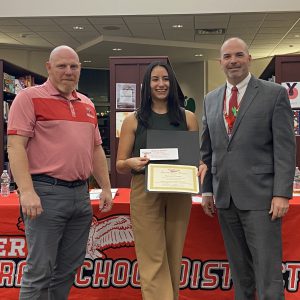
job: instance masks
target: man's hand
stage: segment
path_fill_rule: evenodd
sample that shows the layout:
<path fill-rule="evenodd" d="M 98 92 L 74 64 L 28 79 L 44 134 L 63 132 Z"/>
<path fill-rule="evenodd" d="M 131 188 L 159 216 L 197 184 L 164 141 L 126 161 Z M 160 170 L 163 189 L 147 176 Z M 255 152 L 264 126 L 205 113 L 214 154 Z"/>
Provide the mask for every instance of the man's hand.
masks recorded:
<path fill-rule="evenodd" d="M 211 217 L 213 217 L 215 213 L 215 209 L 213 196 L 202 196 L 202 206 L 205 213 L 207 215 Z"/>
<path fill-rule="evenodd" d="M 111 189 L 107 190 L 102 189 L 102 191 L 100 195 L 99 206 L 99 210 L 100 208 L 101 212 L 106 212 L 110 211 L 113 205 Z"/>
<path fill-rule="evenodd" d="M 288 198 L 280 197 L 273 197 L 271 204 L 271 208 L 270 209 L 269 214 L 272 215 L 272 220 L 275 220 L 276 218 L 280 218 L 284 216 L 285 216 L 288 211 L 289 207 L 289 202 Z"/>
<path fill-rule="evenodd" d="M 22 192 L 20 195 L 20 203 L 22 208 L 22 212 L 25 217 L 26 214 L 29 218 L 33 219 L 39 216 L 43 211 L 43 210 L 39 196 L 37 195 L 35 191 L 32 191 L 28 192 Z"/>
<path fill-rule="evenodd" d="M 205 164 L 201 161 L 200 160 L 199 169 L 198 167 L 198 172 L 197 176 L 200 177 L 200 183 L 203 184 L 203 181 L 208 168 L 207 169 L 207 165 Z"/>

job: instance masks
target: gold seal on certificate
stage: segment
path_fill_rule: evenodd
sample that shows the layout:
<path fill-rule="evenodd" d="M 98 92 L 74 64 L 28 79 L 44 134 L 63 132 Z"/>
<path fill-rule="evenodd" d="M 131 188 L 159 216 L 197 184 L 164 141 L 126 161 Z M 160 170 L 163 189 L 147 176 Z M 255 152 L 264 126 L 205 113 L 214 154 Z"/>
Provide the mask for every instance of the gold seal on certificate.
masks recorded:
<path fill-rule="evenodd" d="M 150 163 L 147 168 L 147 189 L 150 193 L 151 191 L 160 192 L 165 192 L 188 193 L 192 193 L 199 194 L 199 180 L 197 175 L 198 169 L 194 166 L 184 165 L 162 164 L 154 164 Z"/>

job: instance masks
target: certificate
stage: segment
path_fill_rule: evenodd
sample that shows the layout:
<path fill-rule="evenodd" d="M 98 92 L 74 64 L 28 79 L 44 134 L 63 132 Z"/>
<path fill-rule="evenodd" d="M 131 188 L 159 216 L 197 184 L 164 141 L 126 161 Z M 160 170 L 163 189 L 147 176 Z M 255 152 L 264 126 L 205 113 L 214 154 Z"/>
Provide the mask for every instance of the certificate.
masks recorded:
<path fill-rule="evenodd" d="M 197 175 L 198 169 L 194 166 L 184 165 L 162 164 L 152 164 L 152 163 L 147 166 L 147 175 L 146 180 L 147 184 L 146 186 L 148 191 L 163 192 L 189 193 L 199 194 L 199 180 Z"/>

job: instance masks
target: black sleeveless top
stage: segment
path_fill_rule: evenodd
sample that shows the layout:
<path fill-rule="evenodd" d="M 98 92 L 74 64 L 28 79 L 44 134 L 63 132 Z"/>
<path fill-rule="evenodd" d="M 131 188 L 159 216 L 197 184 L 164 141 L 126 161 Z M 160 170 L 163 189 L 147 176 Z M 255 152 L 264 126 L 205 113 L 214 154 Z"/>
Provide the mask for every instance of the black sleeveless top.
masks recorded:
<path fill-rule="evenodd" d="M 147 129 L 162 130 L 188 130 L 187 126 L 186 117 L 184 109 L 182 109 L 183 121 L 178 124 L 180 125 L 176 126 L 171 124 L 167 113 L 163 114 L 158 114 L 152 111 L 149 117 L 149 121 L 148 122 L 149 126 L 150 127 L 146 128 L 139 122 L 138 123 L 137 129 L 135 133 L 135 139 L 132 153 L 132 157 L 139 157 L 140 155 L 140 149 L 145 149 L 146 147 L 147 135 Z M 133 174 L 143 173 L 145 172 L 137 172 L 133 170 L 132 171 Z"/>

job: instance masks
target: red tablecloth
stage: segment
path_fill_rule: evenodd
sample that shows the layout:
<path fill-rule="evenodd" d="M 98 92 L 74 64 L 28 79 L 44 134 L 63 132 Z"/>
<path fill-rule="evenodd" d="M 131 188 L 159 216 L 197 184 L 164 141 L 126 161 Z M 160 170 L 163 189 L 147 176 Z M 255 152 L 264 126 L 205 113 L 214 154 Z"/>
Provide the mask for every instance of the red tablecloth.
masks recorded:
<path fill-rule="evenodd" d="M 92 201 L 94 214 L 94 218 L 91 228 L 86 258 L 83 265 L 77 274 L 69 299 L 74 300 L 86 299 L 91 300 L 101 299 L 110 300 L 139 300 L 141 297 L 136 259 L 129 212 L 129 189 L 119 189 L 115 199 L 115 203 L 112 211 L 104 214 L 99 212 L 97 201 Z M 217 218 L 212 219 L 204 215 L 201 207 L 197 202 L 193 204 L 189 227 L 183 255 L 180 300 L 233 300 L 233 291 L 229 268 L 225 253 Z M 0 198 L 0 299 L 11 300 L 17 300 L 19 291 L 21 277 L 27 251 L 25 241 L 23 224 L 19 218 L 19 207 L 16 193 L 7 198 Z M 300 299 L 299 287 L 300 273 L 300 197 L 295 197 L 291 202 L 291 207 L 283 223 L 283 245 L 284 249 L 283 262 L 283 272 L 285 283 L 286 300 L 293 300 Z"/>

